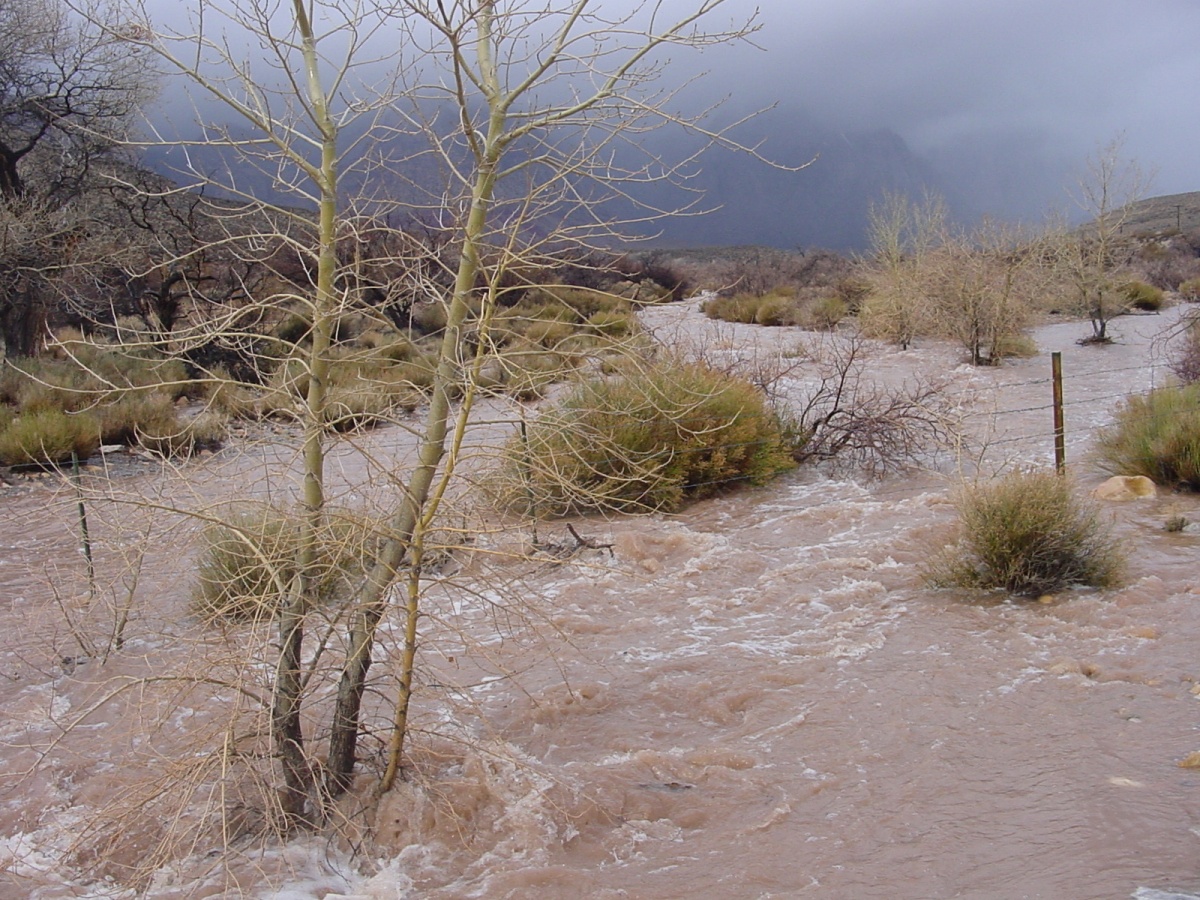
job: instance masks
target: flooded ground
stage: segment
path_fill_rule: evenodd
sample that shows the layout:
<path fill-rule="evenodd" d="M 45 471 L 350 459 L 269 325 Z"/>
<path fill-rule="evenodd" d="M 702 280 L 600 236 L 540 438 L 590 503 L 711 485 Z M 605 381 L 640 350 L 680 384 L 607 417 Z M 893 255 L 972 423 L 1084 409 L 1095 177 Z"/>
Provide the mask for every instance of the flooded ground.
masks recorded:
<path fill-rule="evenodd" d="M 1163 522 L 1175 514 L 1200 522 L 1200 499 L 1175 494 L 1107 507 L 1129 556 L 1127 584 L 1112 592 L 1071 591 L 1038 604 L 927 589 L 920 572 L 955 520 L 949 499 L 962 474 L 1053 462 L 1048 351 L 1064 352 L 1069 467 L 1084 491 L 1104 478 L 1087 463 L 1088 444 L 1122 397 L 1162 382 L 1166 372 L 1157 338 L 1176 313 L 1119 320 L 1117 346 L 1078 348 L 1085 323 L 1050 324 L 1035 334 L 1043 354 L 991 371 L 959 366 L 951 347 L 876 350 L 867 377 L 896 385 L 921 373 L 946 375 L 971 442 L 926 470 L 870 482 L 810 469 L 692 506 L 677 515 L 575 522 L 578 531 L 604 547 L 564 561 L 519 558 L 526 531 L 481 534 L 455 577 L 431 586 L 409 777 L 375 807 L 349 808 L 344 836 L 273 847 L 231 834 L 148 871 L 139 886 L 149 897 L 560 898 L 1166 898 L 1200 893 L 1200 772 L 1177 764 L 1200 746 L 1199 532 L 1166 533 Z M 185 771 L 205 786 L 213 777 L 182 766 L 190 728 L 203 731 L 207 706 L 229 695 L 122 689 L 133 680 L 208 666 L 215 673 L 238 642 L 200 630 L 188 612 L 194 521 L 151 515 L 112 496 L 92 514 L 103 545 L 96 572 L 116 571 L 118 552 L 147 554 L 124 644 L 103 664 L 91 656 L 119 618 L 121 589 L 109 614 L 67 621 L 81 579 L 73 494 L 63 485 L 44 483 L 7 489 L 0 526 L 4 697 L 0 894 L 43 898 L 136 896 L 89 865 L 80 840 L 98 813 L 118 809 L 133 785 Z M 286 495 L 294 445 L 284 433 L 190 466 L 181 474 L 138 471 L 116 476 L 119 494 L 202 508 L 232 494 Z M 653 311 L 649 326 L 728 354 L 769 353 L 801 338 L 798 332 L 710 325 L 691 303 Z M 339 500 L 372 502 L 371 478 L 408 449 L 403 431 L 365 436 L 364 453 L 341 456 Z M 133 816 L 111 849 L 135 860 L 157 847 L 155 824 Z M 506 428 L 488 424 L 476 434 L 477 447 L 497 442 Z M 101 713 L 75 721 L 93 698 L 113 694 Z M 388 692 L 390 629 L 376 687 Z M 382 739 L 370 738 L 363 767 L 376 767 Z M 546 523 L 541 538 L 567 540 L 563 523 Z M 802 393 L 809 375 L 799 369 L 787 390 Z"/>

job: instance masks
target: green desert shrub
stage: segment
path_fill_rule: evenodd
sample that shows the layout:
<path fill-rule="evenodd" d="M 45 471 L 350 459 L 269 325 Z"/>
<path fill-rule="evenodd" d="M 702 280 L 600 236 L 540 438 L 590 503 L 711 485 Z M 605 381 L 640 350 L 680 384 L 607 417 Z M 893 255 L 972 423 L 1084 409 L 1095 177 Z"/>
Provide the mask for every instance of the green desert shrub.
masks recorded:
<path fill-rule="evenodd" d="M 225 415 L 210 409 L 183 422 L 177 419 L 170 422 L 147 423 L 137 426 L 136 437 L 138 445 L 149 452 L 165 457 L 187 457 L 201 451 L 218 449 L 226 436 L 228 419 Z"/>
<path fill-rule="evenodd" d="M 432 384 L 435 368 L 431 358 L 418 353 L 407 361 L 393 361 L 387 354 L 372 350 L 339 349 L 331 353 L 327 400 L 329 408 L 328 422 L 336 430 L 344 431 L 381 421 L 396 408 L 410 410 L 421 402 L 424 390 Z M 306 398 L 309 384 L 308 362 L 294 357 L 275 371 L 256 407 L 261 415 L 288 418 L 295 416 L 298 406 Z"/>
<path fill-rule="evenodd" d="M 1133 281 L 1123 286 L 1122 291 L 1132 307 L 1139 310 L 1153 312 L 1161 310 L 1164 304 L 1164 292 L 1158 288 L 1142 281 Z"/>
<path fill-rule="evenodd" d="M 773 294 L 762 297 L 753 318 L 754 324 L 771 327 L 776 327 L 794 324 L 794 298 L 777 294 Z"/>
<path fill-rule="evenodd" d="M 1200 490 L 1200 383 L 1161 388 L 1144 395 L 1129 397 L 1117 411 L 1113 424 L 1100 432 L 1097 441 L 1097 453 L 1102 469 L 1114 474 L 1145 476 L 1160 485 L 1175 486 L 1194 491 Z"/>
<path fill-rule="evenodd" d="M 849 310 L 844 300 L 839 296 L 835 294 L 824 296 L 805 306 L 800 312 L 797 323 L 803 327 L 815 330 L 832 330 L 849 314 Z"/>
<path fill-rule="evenodd" d="M 1200 301 L 1200 278 L 1192 278 L 1179 283 L 1178 291 L 1182 299 L 1187 302 L 1192 303 Z"/>
<path fill-rule="evenodd" d="M 742 324 L 754 324 L 763 298 L 750 294 L 740 294 L 729 297 L 720 296 L 706 300 L 701 309 L 708 318 Z"/>
<path fill-rule="evenodd" d="M 631 333 L 634 325 L 631 302 L 622 297 L 602 291 L 559 286 L 540 286 L 528 291 L 516 305 L 497 311 L 491 332 L 494 343 L 500 346 L 528 341 L 546 348 L 558 348 L 580 335 L 592 338 L 598 336 L 619 337 Z"/>
<path fill-rule="evenodd" d="M 674 509 L 686 500 L 704 497 L 737 484 L 759 483 L 794 465 L 781 435 L 779 420 L 760 391 L 747 382 L 698 364 L 667 361 L 617 377 L 585 380 L 507 445 L 501 480 L 506 501 L 543 513 L 565 513 L 595 509 L 636 510 Z"/>
<path fill-rule="evenodd" d="M 594 289 L 553 285 L 543 285 L 531 291 L 522 301 L 522 305 L 532 305 L 541 304 L 547 307 L 570 311 L 567 320 L 581 322 L 598 313 L 605 312 L 627 312 L 632 308 L 628 299 L 616 294 Z"/>
<path fill-rule="evenodd" d="M 332 430 L 344 432 L 375 426 L 393 420 L 398 412 L 412 412 L 424 398 L 422 392 L 407 380 L 364 380 L 357 382 L 346 381 L 333 385 L 327 396 L 326 421 Z"/>
<path fill-rule="evenodd" d="M 193 608 L 204 619 L 246 620 L 273 616 L 285 598 L 297 573 L 297 560 L 302 540 L 302 531 L 298 519 L 286 511 L 275 508 L 237 510 L 226 522 L 210 524 L 201 535 L 202 548 L 193 595 Z M 317 587 L 317 603 L 328 603 L 344 592 L 354 575 L 362 571 L 369 531 L 350 516 L 330 517 L 316 536 L 316 563 L 313 573 Z"/>
<path fill-rule="evenodd" d="M 115 401 L 95 408 L 100 422 L 102 444 L 138 444 L 138 432 L 165 433 L 178 429 L 176 408 L 170 397 L 157 393 L 128 393 Z"/>
<path fill-rule="evenodd" d="M 525 402 L 542 398 L 550 385 L 560 381 L 568 374 L 576 369 L 586 358 L 582 353 L 565 352 L 565 345 L 561 345 L 551 352 L 525 339 L 518 339 L 490 360 L 481 373 L 480 386 L 494 393 L 508 395 Z"/>
<path fill-rule="evenodd" d="M 936 557 L 927 575 L 933 585 L 986 589 L 1002 589 L 1019 596 L 1036 596 L 1076 585 L 1107 587 L 1119 582 L 1123 561 L 1117 542 L 1093 505 L 1076 497 L 1070 480 L 1051 472 L 1017 472 L 995 481 L 964 489 L 955 500 L 961 527 L 960 540 Z"/>
<path fill-rule="evenodd" d="M 597 312 L 588 317 L 586 324 L 589 330 L 604 336 L 612 338 L 624 337 L 634 332 L 636 328 L 636 320 L 632 313 L 627 311 L 608 310 Z"/>
<path fill-rule="evenodd" d="M 546 348 L 553 348 L 575 334 L 579 327 L 571 323 L 555 319 L 539 319 L 527 323 L 523 330 L 524 337 L 534 343 Z"/>
<path fill-rule="evenodd" d="M 68 413 L 61 410 L 44 409 L 33 413 L 22 413 L 13 417 L 0 435 L 0 464 L 13 466 L 26 465 L 49 465 L 65 463 L 75 454 L 83 461 L 98 449 L 100 442 L 99 424 L 94 417 L 85 413 Z"/>

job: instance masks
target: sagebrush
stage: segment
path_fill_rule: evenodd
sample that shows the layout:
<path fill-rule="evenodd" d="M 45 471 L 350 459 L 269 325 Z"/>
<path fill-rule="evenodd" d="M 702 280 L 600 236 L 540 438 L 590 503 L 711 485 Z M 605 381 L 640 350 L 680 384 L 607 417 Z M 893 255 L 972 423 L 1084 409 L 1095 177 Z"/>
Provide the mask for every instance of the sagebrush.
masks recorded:
<path fill-rule="evenodd" d="M 1144 395 L 1129 397 L 1117 411 L 1113 424 L 1099 433 L 1096 450 L 1101 467 L 1110 473 L 1124 475 L 1143 475 L 1160 485 L 1200 491 L 1200 383 L 1161 388 Z"/>
<path fill-rule="evenodd" d="M 1118 544 L 1095 506 L 1078 497 L 1071 481 L 1053 472 L 1031 471 L 1013 473 L 997 480 L 964 488 L 955 499 L 961 530 L 960 539 L 937 556 L 926 574 L 933 585 L 985 589 L 1001 589 L 1019 596 L 1035 596 L 1056 592 L 1074 585 L 1109 587 L 1120 582 L 1123 560 Z"/>
<path fill-rule="evenodd" d="M 758 484 L 793 465 L 779 422 L 763 393 L 746 381 L 699 364 L 671 360 L 646 365 L 621 377 L 587 379 L 507 445 L 502 480 L 508 501 L 541 514 L 603 509 L 644 511 L 677 508 L 684 500 L 704 497 L 739 484 Z"/>

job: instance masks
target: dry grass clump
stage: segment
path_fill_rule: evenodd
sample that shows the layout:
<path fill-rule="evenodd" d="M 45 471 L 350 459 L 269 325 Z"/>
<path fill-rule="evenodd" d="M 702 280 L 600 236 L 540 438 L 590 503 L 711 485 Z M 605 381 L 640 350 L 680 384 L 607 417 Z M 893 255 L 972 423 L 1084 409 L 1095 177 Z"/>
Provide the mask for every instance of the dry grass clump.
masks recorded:
<path fill-rule="evenodd" d="M 785 292 L 774 292 L 764 295 L 745 292 L 727 296 L 720 296 L 709 299 L 702 305 L 702 310 L 708 318 L 741 324 L 756 324 L 770 326 L 777 326 L 793 324 L 789 316 L 793 295 Z"/>
<path fill-rule="evenodd" d="M 1117 541 L 1092 505 L 1076 497 L 1070 481 L 1052 472 L 1018 472 L 992 482 L 963 489 L 955 500 L 961 524 L 961 539 L 936 558 L 927 576 L 933 585 L 1004 590 L 1022 597 L 1055 592 L 1075 584 L 1106 588 L 1120 582 L 1123 560 Z"/>
<path fill-rule="evenodd" d="M 1180 283 L 1178 287 L 1178 293 L 1183 300 L 1190 303 L 1200 302 L 1200 277 L 1187 279 Z"/>
<path fill-rule="evenodd" d="M 567 397 L 546 412 L 507 445 L 501 480 L 505 501 L 543 514 L 602 509 L 643 511 L 676 508 L 686 500 L 704 497 L 738 484 L 762 482 L 793 464 L 776 416 L 760 391 L 744 380 L 695 363 L 668 361 L 649 365 L 620 377 L 583 380 Z"/>
<path fill-rule="evenodd" d="M 784 326 L 798 326 L 812 330 L 831 330 L 849 313 L 849 308 L 842 298 L 826 289 L 796 289 L 779 288 L 763 295 L 741 293 L 730 296 L 718 296 L 705 302 L 701 310 L 710 318 L 742 324 L 752 324 L 771 327 Z"/>
<path fill-rule="evenodd" d="M 9 361 L 0 374 L 0 401 L 6 402 L 25 412 L 53 409 L 74 412 L 120 396 L 132 389 L 152 389 L 174 400 L 196 387 L 188 380 L 183 364 L 176 361 L 152 360 L 86 345 L 87 350 L 78 350 L 74 358 L 62 359 L 51 357 L 23 358 Z"/>
<path fill-rule="evenodd" d="M 1132 308 L 1148 312 L 1157 312 L 1163 308 L 1165 301 L 1164 291 L 1146 282 L 1138 281 L 1132 281 L 1122 286 L 1121 290 L 1124 294 Z"/>
<path fill-rule="evenodd" d="M 819 297 L 803 305 L 798 312 L 797 324 L 807 329 L 826 331 L 832 330 L 845 318 L 850 314 L 850 308 L 842 297 L 837 294 L 828 294 Z"/>
<path fill-rule="evenodd" d="M 193 609 L 205 620 L 242 621 L 273 616 L 293 586 L 302 539 L 299 521 L 285 510 L 268 507 L 237 511 L 226 522 L 214 523 L 205 529 L 201 538 L 203 546 L 193 593 Z M 345 589 L 366 558 L 366 540 L 370 530 L 349 516 L 331 516 L 316 538 L 317 545 L 315 578 L 318 588 L 317 602 L 330 603 Z"/>
<path fill-rule="evenodd" d="M 185 421 L 176 418 L 169 423 L 147 423 L 139 426 L 136 435 L 138 444 L 147 451 L 165 457 L 187 457 L 201 451 L 209 451 L 218 449 L 226 437 L 228 430 L 228 418 L 218 411 L 208 410 Z"/>
<path fill-rule="evenodd" d="M 41 409 L 36 411 L 14 415 L 0 434 L 0 464 L 12 466 L 59 464 L 71 461 L 73 453 L 80 459 L 87 459 L 100 446 L 100 431 L 98 421 L 87 413 L 75 414 L 56 409 Z"/>
<path fill-rule="evenodd" d="M 185 430 L 178 424 L 175 400 L 202 393 L 199 383 L 190 378 L 181 360 L 159 358 L 151 350 L 63 339 L 54 349 L 55 355 L 11 360 L 0 373 L 0 403 L 9 409 L 0 439 L 11 464 L 58 464 L 70 458 L 72 448 L 83 459 L 101 443 L 137 445 L 144 434 L 164 434 Z"/>
<path fill-rule="evenodd" d="M 578 287 L 544 286 L 528 290 L 518 303 L 497 312 L 492 329 L 492 342 L 501 347 L 524 341 L 534 343 L 546 349 L 558 349 L 565 344 L 597 343 L 609 339 L 618 339 L 636 332 L 637 324 L 632 302 L 625 297 L 604 291 Z"/>
<path fill-rule="evenodd" d="M 392 343 L 373 349 L 346 347 L 333 352 L 327 398 L 328 424 L 333 430 L 346 431 L 385 422 L 398 411 L 412 411 L 424 398 L 424 391 L 432 382 L 434 371 L 432 360 L 414 351 L 400 350 Z M 307 365 L 303 359 L 294 358 L 286 361 L 275 371 L 260 399 L 252 406 L 260 416 L 289 418 L 296 415 L 297 406 L 307 395 L 309 380 Z M 411 355 L 410 359 L 396 360 L 395 353 Z"/>
<path fill-rule="evenodd" d="M 1172 343 L 1172 350 L 1169 366 L 1173 374 L 1185 385 L 1200 381 L 1200 318 L 1190 311 L 1183 319 L 1174 337 L 1179 338 Z"/>
<path fill-rule="evenodd" d="M 1200 382 L 1183 386 L 1162 388 L 1145 395 L 1129 397 L 1118 410 L 1113 424 L 1100 432 L 1097 442 L 1097 453 L 1102 469 L 1114 474 L 1146 476 L 1157 484 L 1178 487 L 1193 491 L 1200 490 Z"/>
<path fill-rule="evenodd" d="M 164 456 L 186 456 L 203 449 L 217 449 L 225 435 L 226 416 L 212 410 L 185 422 L 181 419 L 175 404 L 169 397 L 157 392 L 130 392 L 78 412 L 34 406 L 33 411 L 17 411 L 9 406 L 0 422 L 0 463 L 10 465 L 57 465 L 70 459 L 73 452 L 84 460 L 102 444 L 120 444 L 139 447 Z"/>
<path fill-rule="evenodd" d="M 102 444 L 122 444 L 131 446 L 137 444 L 139 433 L 164 433 L 178 428 L 178 419 L 175 405 L 170 397 L 157 393 L 130 393 L 118 398 L 113 402 L 97 406 L 95 410 L 100 422 Z"/>

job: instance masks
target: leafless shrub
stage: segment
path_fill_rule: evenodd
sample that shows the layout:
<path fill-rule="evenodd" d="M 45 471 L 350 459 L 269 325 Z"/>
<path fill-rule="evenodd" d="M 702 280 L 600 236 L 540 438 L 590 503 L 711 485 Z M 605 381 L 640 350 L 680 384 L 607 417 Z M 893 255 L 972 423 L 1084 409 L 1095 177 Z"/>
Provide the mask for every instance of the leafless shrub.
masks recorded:
<path fill-rule="evenodd" d="M 955 442 L 955 429 L 948 404 L 943 395 L 945 385 L 939 381 L 915 381 L 892 388 L 866 379 L 863 370 L 869 345 L 863 338 L 853 337 L 847 340 L 831 340 L 812 353 L 818 380 L 792 412 L 795 428 L 808 438 L 797 445 L 795 455 L 798 462 L 831 462 L 840 468 L 854 469 L 876 478 L 927 460 L 934 451 Z"/>
<path fill-rule="evenodd" d="M 1200 260 L 1187 242 L 1173 240 L 1165 242 L 1157 241 L 1142 246 L 1134 262 L 1133 269 L 1148 283 L 1162 290 L 1179 290 L 1181 284 L 1200 275 Z"/>
<path fill-rule="evenodd" d="M 1166 338 L 1170 344 L 1169 369 L 1183 384 L 1191 384 L 1200 381 L 1200 315 L 1189 311 Z"/>
<path fill-rule="evenodd" d="M 710 367 L 744 378 L 762 390 L 779 414 L 797 463 L 829 463 L 840 469 L 864 472 L 869 477 L 877 477 L 924 462 L 940 449 L 961 444 L 957 420 L 941 380 L 923 380 L 890 387 L 865 377 L 872 343 L 859 335 L 831 335 L 789 347 L 769 349 L 759 345 L 740 346 L 730 354 L 719 353 L 712 342 L 692 345 L 688 352 Z"/>

